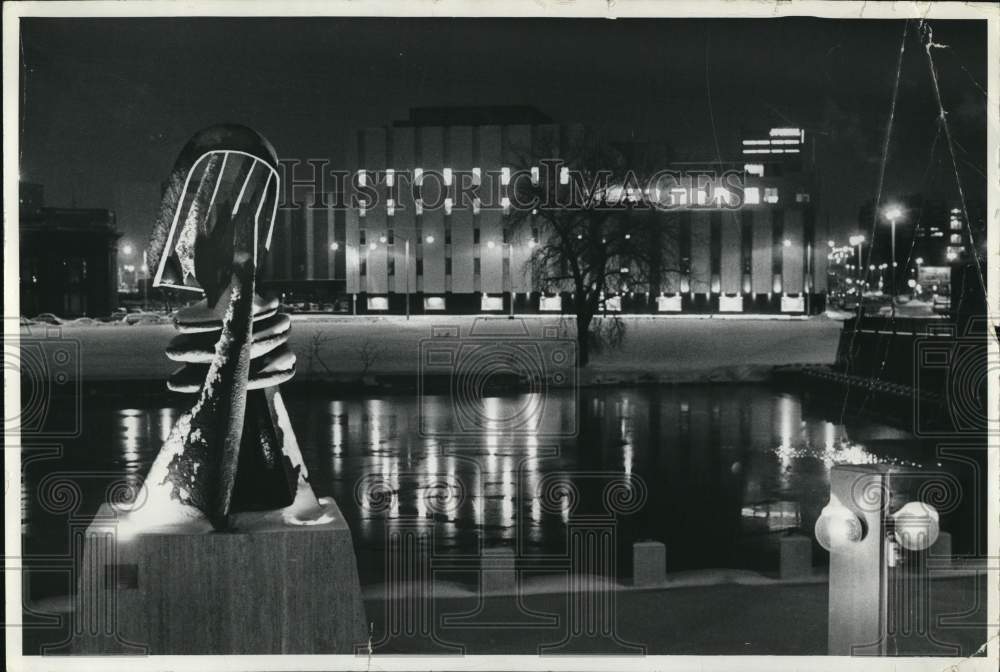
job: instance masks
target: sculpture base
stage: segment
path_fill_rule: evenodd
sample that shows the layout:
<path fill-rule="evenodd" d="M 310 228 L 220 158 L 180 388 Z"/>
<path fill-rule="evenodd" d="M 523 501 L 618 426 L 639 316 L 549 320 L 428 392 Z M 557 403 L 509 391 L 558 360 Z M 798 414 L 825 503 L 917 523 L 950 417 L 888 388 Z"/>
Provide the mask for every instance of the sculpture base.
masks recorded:
<path fill-rule="evenodd" d="M 283 511 L 233 516 L 233 531 L 195 534 L 169 530 L 127 534 L 126 515 L 105 504 L 86 532 L 72 647 L 74 654 L 350 654 L 367 639 L 364 610 L 350 530 L 332 499 L 321 500 L 325 523 L 304 525 L 289 523 Z"/>

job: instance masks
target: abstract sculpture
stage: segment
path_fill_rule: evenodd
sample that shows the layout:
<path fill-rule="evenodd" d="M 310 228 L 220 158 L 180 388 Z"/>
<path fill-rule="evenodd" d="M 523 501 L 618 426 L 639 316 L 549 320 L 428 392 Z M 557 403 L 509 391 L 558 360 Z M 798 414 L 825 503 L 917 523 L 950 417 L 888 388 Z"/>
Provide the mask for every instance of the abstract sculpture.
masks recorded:
<path fill-rule="evenodd" d="M 278 385 L 294 375 L 295 358 L 287 344 L 291 319 L 278 312 L 278 302 L 255 295 L 256 273 L 270 240 L 278 203 L 279 181 L 275 151 L 259 134 L 243 126 L 223 125 L 200 131 L 183 149 L 172 172 L 152 236 L 149 254 L 155 285 L 204 295 L 199 301 L 178 311 L 174 321 L 180 333 L 169 344 L 166 356 L 183 364 L 168 380 L 169 389 L 195 396 L 194 404 L 178 418 L 132 503 L 105 503 L 86 531 L 73 650 L 82 653 L 226 654 L 349 653 L 365 640 L 364 608 L 350 531 L 332 498 L 315 497 Z"/>
<path fill-rule="evenodd" d="M 279 182 L 275 152 L 268 142 L 251 129 L 227 124 L 200 131 L 181 152 L 170 178 L 152 236 L 149 257 L 155 272 L 154 285 L 205 294 L 202 300 L 178 311 L 174 322 L 181 333 L 167 347 L 167 357 L 184 364 L 168 380 L 169 389 L 198 396 L 192 408 L 180 417 L 149 471 L 134 514 L 136 524 L 220 530 L 229 527 L 231 513 L 275 510 L 293 506 L 289 513 L 303 522 L 322 519 L 321 508 L 307 481 L 307 474 L 278 386 L 294 375 L 295 357 L 286 345 L 291 319 L 278 312 L 278 300 L 265 300 L 255 294 L 255 276 L 274 224 Z"/>

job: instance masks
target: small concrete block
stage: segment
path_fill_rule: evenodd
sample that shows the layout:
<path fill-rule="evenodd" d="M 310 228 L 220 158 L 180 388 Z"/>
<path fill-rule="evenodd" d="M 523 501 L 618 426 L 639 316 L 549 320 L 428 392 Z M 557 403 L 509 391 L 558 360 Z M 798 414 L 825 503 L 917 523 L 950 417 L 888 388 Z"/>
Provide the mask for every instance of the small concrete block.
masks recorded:
<path fill-rule="evenodd" d="M 482 575 L 482 590 L 484 594 L 496 593 L 513 594 L 516 590 L 516 580 L 515 557 L 513 549 L 504 547 L 484 549 L 481 563 Z"/>
<path fill-rule="evenodd" d="M 633 585 L 638 587 L 660 585 L 666 582 L 666 551 L 664 543 L 653 541 L 642 541 L 633 543 Z"/>
<path fill-rule="evenodd" d="M 929 558 L 935 566 L 950 565 L 952 561 L 952 539 L 950 533 L 941 531 L 936 542 L 929 548 Z"/>
<path fill-rule="evenodd" d="M 780 538 L 780 565 L 779 574 L 781 579 L 789 579 L 804 578 L 810 576 L 812 572 L 812 538 L 802 535 L 791 535 Z"/>

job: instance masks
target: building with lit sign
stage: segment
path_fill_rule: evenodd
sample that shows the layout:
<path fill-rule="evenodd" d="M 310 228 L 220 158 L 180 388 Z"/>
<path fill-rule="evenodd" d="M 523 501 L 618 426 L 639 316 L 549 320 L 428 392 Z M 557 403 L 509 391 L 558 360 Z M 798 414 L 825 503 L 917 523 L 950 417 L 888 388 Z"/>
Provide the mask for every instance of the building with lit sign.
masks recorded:
<path fill-rule="evenodd" d="M 565 287 L 536 285 L 529 267 L 535 241 L 531 227 L 510 227 L 507 217 L 511 172 L 525 154 L 535 156 L 540 137 L 559 137 L 567 127 L 553 123 L 532 108 L 413 109 L 408 120 L 386 127 L 364 129 L 356 138 L 357 166 L 352 172 L 353 189 L 366 195 L 355 203 L 328 193 L 325 203 L 303 195 L 303 164 L 296 167 L 297 207 L 281 208 L 264 275 L 264 285 L 283 294 L 286 303 L 308 309 L 360 313 L 383 312 L 412 313 L 546 312 L 562 310 Z M 815 179 L 804 155 L 808 140 L 802 130 L 779 128 L 765 137 L 746 139 L 735 161 L 674 164 L 666 167 L 688 175 L 737 174 L 740 193 L 694 180 L 679 183 L 666 197 L 670 209 L 662 214 L 665 231 L 664 268 L 673 269 L 660 275 L 656 286 L 633 285 L 620 295 L 607 297 L 605 309 L 626 312 L 817 312 L 823 308 L 827 276 L 826 231 L 817 231 Z M 468 200 L 460 191 L 470 183 L 499 189 L 489 195 L 497 207 L 488 207 L 487 198 Z M 403 177 L 422 186 L 418 202 L 404 201 L 397 186 Z M 532 179 L 537 179 L 537 166 L 531 168 Z"/>

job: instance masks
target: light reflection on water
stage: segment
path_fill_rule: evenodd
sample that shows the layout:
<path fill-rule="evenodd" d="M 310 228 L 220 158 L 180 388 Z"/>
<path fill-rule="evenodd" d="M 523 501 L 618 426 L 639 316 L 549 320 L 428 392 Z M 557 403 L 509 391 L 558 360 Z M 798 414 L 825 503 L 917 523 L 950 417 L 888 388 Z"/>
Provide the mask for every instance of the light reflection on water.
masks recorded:
<path fill-rule="evenodd" d="M 639 510 L 616 519 L 622 567 L 627 567 L 632 540 L 655 539 L 667 543 L 671 569 L 732 566 L 774 570 L 776 541 L 769 533 L 799 526 L 808 534 L 827 498 L 829 470 L 833 464 L 881 461 L 920 462 L 921 447 L 908 433 L 869 423 L 841 426 L 832 421 L 836 412 L 803 405 L 801 398 L 756 385 L 593 390 L 547 393 L 543 418 L 524 421 L 524 411 L 540 405 L 527 394 L 485 398 L 481 412 L 484 421 L 471 430 L 446 396 L 322 399 L 313 393 L 285 393 L 314 487 L 320 495 L 333 494 L 352 528 L 363 581 L 381 580 L 387 534 L 403 524 L 433 531 L 435 548 L 447 553 L 476 554 L 481 545 L 517 544 L 522 553 L 562 553 L 567 526 L 576 516 L 608 514 L 601 492 L 608 481 L 643 482 L 648 498 Z M 88 436 L 67 447 L 64 461 L 46 461 L 44 469 L 97 464 L 132 481 L 142 477 L 177 417 L 175 408 L 127 408 L 124 399 L 88 400 Z M 40 513 L 29 489 L 23 496 L 27 534 L 41 535 L 60 523 Z M 562 472 L 578 496 L 574 507 L 567 498 L 546 505 L 543 478 Z M 376 478 L 387 497 L 373 505 L 358 482 Z M 97 509 L 92 496 L 86 506 Z"/>

